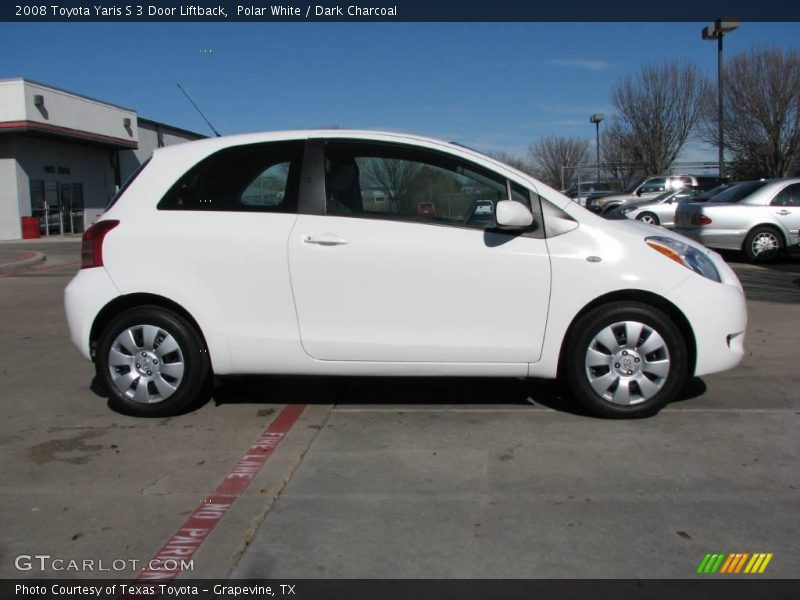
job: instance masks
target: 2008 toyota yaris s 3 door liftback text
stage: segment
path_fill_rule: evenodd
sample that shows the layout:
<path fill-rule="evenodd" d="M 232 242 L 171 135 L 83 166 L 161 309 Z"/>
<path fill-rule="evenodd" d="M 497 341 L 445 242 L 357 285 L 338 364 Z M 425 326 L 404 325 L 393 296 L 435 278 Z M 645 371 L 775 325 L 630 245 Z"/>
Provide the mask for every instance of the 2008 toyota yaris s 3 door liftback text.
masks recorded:
<path fill-rule="evenodd" d="M 611 417 L 639 417 L 653 414 L 678 395 L 687 377 L 731 369 L 742 359 L 746 312 L 741 284 L 719 255 L 679 235 L 643 223 L 604 220 L 536 180 L 486 156 L 454 144 L 414 136 L 372 132 L 336 130 L 254 134 L 205 140 L 159 149 L 84 235 L 81 270 L 66 288 L 65 304 L 72 339 L 85 357 L 94 361 L 115 409 L 142 416 L 168 415 L 186 410 L 207 393 L 210 374 L 261 374 L 562 377 L 576 398 L 596 414 Z M 432 204 L 436 210 L 418 211 L 420 203 Z"/>

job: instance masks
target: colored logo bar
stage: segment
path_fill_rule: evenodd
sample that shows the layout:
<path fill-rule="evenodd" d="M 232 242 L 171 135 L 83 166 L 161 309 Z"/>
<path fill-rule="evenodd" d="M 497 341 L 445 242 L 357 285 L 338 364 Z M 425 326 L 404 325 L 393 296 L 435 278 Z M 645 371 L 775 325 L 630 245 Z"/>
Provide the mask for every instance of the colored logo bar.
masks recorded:
<path fill-rule="evenodd" d="M 698 567 L 696 572 L 702 574 L 737 574 L 741 573 L 748 574 L 760 574 L 764 572 L 767 566 L 773 557 L 773 553 L 707 553 Z"/>

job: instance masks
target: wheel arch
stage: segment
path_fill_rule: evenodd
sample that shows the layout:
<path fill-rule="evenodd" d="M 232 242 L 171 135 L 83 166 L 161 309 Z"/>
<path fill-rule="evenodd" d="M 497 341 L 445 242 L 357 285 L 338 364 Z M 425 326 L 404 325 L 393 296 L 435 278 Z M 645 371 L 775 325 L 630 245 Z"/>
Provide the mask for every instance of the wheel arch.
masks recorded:
<path fill-rule="evenodd" d="M 693 330 L 687 318 L 677 306 L 662 296 L 648 291 L 632 289 L 614 291 L 598 297 L 587 304 L 574 316 L 562 339 L 559 353 L 557 370 L 560 378 L 563 373 L 564 362 L 566 348 L 573 333 L 575 325 L 581 317 L 590 311 L 600 306 L 614 302 L 627 301 L 638 302 L 652 306 L 662 311 L 674 322 L 685 342 L 687 353 L 687 365 L 690 376 L 694 373 L 696 364 L 696 341 Z"/>
<path fill-rule="evenodd" d="M 202 329 L 191 313 L 179 304 L 162 296 L 146 293 L 134 293 L 116 297 L 102 308 L 97 315 L 91 327 L 89 339 L 91 358 L 95 359 L 97 340 L 105 326 L 119 313 L 132 308 L 147 306 L 154 306 L 164 308 L 177 314 L 186 320 L 197 332 L 206 348 L 208 345 Z"/>
<path fill-rule="evenodd" d="M 783 228 L 778 224 L 771 222 L 762 222 L 749 228 L 742 241 L 741 250 L 744 252 L 746 248 L 748 238 L 755 229 L 762 228 L 768 228 L 777 232 L 780 236 L 783 242 L 784 248 L 788 247 L 790 244 L 790 240 Z"/>

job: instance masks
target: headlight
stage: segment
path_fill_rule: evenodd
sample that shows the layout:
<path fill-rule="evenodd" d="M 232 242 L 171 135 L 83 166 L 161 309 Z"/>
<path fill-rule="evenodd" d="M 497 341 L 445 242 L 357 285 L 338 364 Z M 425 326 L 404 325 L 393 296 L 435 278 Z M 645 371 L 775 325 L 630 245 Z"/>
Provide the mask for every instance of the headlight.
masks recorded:
<path fill-rule="evenodd" d="M 629 207 L 624 207 L 622 210 L 623 214 L 627 214 L 635 211 L 638 210 L 638 206 L 627 206 Z"/>
<path fill-rule="evenodd" d="M 718 271 L 709 257 L 701 251 L 680 241 L 667 237 L 656 236 L 645 238 L 646 243 L 652 248 L 667 257 L 692 270 L 698 274 L 711 280 L 720 283 L 721 279 Z"/>

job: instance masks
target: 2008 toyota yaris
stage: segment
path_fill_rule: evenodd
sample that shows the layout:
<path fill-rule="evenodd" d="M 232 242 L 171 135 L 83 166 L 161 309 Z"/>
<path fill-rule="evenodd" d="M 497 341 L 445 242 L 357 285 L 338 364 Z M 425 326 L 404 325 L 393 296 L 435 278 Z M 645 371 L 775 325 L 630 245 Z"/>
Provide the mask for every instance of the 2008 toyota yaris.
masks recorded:
<path fill-rule="evenodd" d="M 113 408 L 141 416 L 171 415 L 186 410 L 207 393 L 210 374 L 288 374 L 540 377 L 562 377 L 576 398 L 596 414 L 614 418 L 652 415 L 678 395 L 687 377 L 731 369 L 742 359 L 746 312 L 741 284 L 719 255 L 679 235 L 641 223 L 603 220 L 531 177 L 463 146 L 415 136 L 374 132 L 335 130 L 253 134 L 204 140 L 158 150 L 83 237 L 82 268 L 65 290 L 65 305 L 72 339 L 109 389 Z"/>

